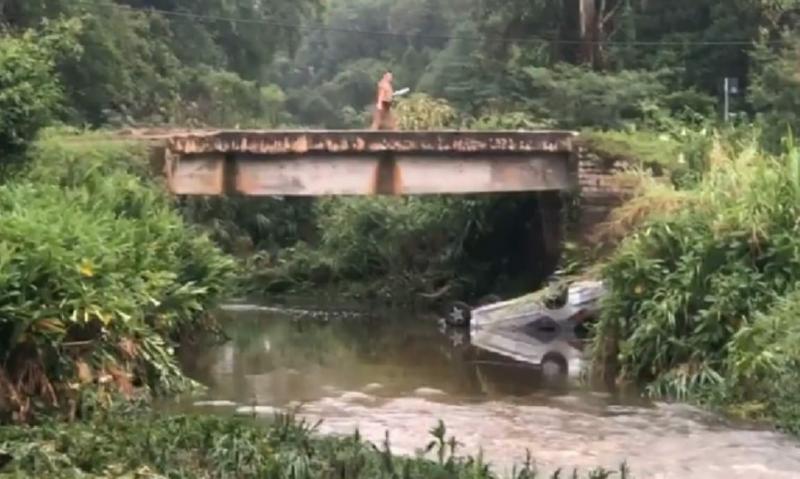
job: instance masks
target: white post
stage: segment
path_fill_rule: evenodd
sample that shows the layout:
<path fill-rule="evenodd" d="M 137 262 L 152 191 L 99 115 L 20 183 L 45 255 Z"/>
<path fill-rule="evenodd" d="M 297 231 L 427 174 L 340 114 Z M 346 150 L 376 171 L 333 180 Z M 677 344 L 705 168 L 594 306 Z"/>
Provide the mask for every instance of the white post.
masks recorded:
<path fill-rule="evenodd" d="M 729 78 L 725 76 L 724 83 L 724 120 L 726 123 L 729 122 Z"/>

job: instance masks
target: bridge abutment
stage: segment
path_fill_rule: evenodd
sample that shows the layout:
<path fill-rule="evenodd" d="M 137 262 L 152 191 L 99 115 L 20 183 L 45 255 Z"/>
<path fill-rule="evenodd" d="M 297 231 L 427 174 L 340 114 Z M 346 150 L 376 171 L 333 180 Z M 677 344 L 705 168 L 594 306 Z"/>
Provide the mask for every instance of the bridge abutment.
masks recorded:
<path fill-rule="evenodd" d="M 620 175 L 629 170 L 631 165 L 624 160 L 603 158 L 588 150 L 582 149 L 578 152 L 578 213 L 574 234 L 581 242 L 592 243 L 598 227 L 609 220 L 611 212 L 633 196 L 635 188 Z"/>

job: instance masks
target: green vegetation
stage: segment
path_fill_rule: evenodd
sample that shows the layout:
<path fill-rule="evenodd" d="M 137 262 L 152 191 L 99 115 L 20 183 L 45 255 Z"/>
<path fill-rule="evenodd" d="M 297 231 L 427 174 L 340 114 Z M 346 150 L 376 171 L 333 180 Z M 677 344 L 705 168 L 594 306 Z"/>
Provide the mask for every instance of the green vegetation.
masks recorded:
<path fill-rule="evenodd" d="M 431 431 L 432 440 L 422 451 L 436 459 L 394 456 L 390 448 L 390 438 L 379 448 L 363 440 L 358 434 L 344 438 L 321 438 L 313 434 L 316 427 L 288 416 L 277 416 L 270 426 L 261 425 L 249 418 L 245 420 L 204 416 L 163 416 L 131 411 L 119 411 L 116 415 L 101 416 L 94 420 L 70 425 L 48 424 L 28 429 L 0 428 L 0 465 L 10 457 L 12 461 L 0 474 L 4 478 L 98 478 L 103 477 L 192 478 L 350 478 L 489 479 L 498 477 L 481 457 L 465 458 L 457 455 L 459 443 L 440 425 Z M 626 468 L 622 467 L 621 472 L 598 470 L 584 475 L 574 474 L 575 478 L 600 479 L 629 477 Z M 543 477 L 530 462 L 513 472 L 512 479 L 532 479 Z"/>
<path fill-rule="evenodd" d="M 795 47 L 797 40 L 797 33 L 784 33 L 785 45 L 781 48 L 770 48 L 762 43 L 753 52 L 754 65 L 751 77 L 752 83 L 748 98 L 755 113 L 756 124 L 764 131 L 765 143 L 773 152 L 781 150 L 781 139 L 787 134 L 787 129 L 796 135 L 800 126 L 800 118 L 797 113 L 800 102 L 800 80 L 795 67 L 799 58 Z"/>
<path fill-rule="evenodd" d="M 252 290 L 269 294 L 314 291 L 333 288 L 337 296 L 344 295 L 362 299 L 406 304 L 418 302 L 431 304 L 446 298 L 458 297 L 476 299 L 499 288 L 509 294 L 522 294 L 544 279 L 555 258 L 545 256 L 530 246 L 543 226 L 538 210 L 542 198 L 525 195 L 514 196 L 492 195 L 463 198 L 443 197 L 419 198 L 335 198 L 318 201 L 313 208 L 313 235 L 272 255 L 258 254 L 250 258 Z"/>
<path fill-rule="evenodd" d="M 26 419 L 40 408 L 57 408 L 74 417 L 84 390 L 119 391 L 132 395 L 134 386 L 145 386 L 152 392 L 170 391 L 186 383 L 170 351 L 182 328 L 197 328 L 207 307 L 228 289 L 234 264 L 217 250 L 212 242 L 182 220 L 161 186 L 150 179 L 143 146 L 100 137 L 46 134 L 31 148 L 25 171 L 0 188 L 0 313 L 0 409 L 4 418 Z"/>
<path fill-rule="evenodd" d="M 627 207 L 630 212 L 648 209 L 647 219 L 630 234 L 602 270 L 611 291 L 597 329 L 595 353 L 600 364 L 617 365 L 621 376 L 648 385 L 650 392 L 658 396 L 732 407 L 743 416 L 774 420 L 783 428 L 800 431 L 794 385 L 799 356 L 794 343 L 797 331 L 795 290 L 800 279 L 797 226 L 800 185 L 800 151 L 790 142 L 783 154 L 771 157 L 751 142 L 737 148 L 716 146 L 710 157 L 710 168 L 698 185 L 679 191 L 662 188 L 652 190 Z"/>
<path fill-rule="evenodd" d="M 286 0 L 263 2 L 213 0 L 199 3 L 194 1 L 138 0 L 121 1 L 111 0 L 6 0 L 0 4 L 0 24 L 13 33 L 40 28 L 47 20 L 70 19 L 79 51 L 60 55 L 53 59 L 65 93 L 62 118 L 72 123 L 87 123 L 91 125 L 179 124 L 183 125 L 217 123 L 231 127 L 241 122 L 265 126 L 282 122 L 281 105 L 285 99 L 282 92 L 265 79 L 263 72 L 277 51 L 285 51 L 298 41 L 296 30 L 268 28 L 253 21 L 298 23 L 315 11 L 320 3 L 315 0 Z M 213 18 L 243 18 L 247 23 L 222 21 Z"/>
<path fill-rule="evenodd" d="M 224 127 L 362 127 L 368 124 L 376 79 L 387 66 L 394 70 L 397 87 L 409 86 L 414 94 L 397 102 L 400 126 L 405 129 L 456 128 L 482 129 L 551 128 L 587 129 L 586 146 L 602 157 L 627 159 L 633 166 L 669 172 L 674 183 L 683 186 L 700 181 L 715 119 L 722 75 L 737 76 L 746 94 L 733 97 L 733 109 L 755 122 L 774 151 L 787 127 L 795 127 L 796 53 L 792 46 L 797 21 L 789 1 L 679 0 L 668 8 L 651 2 L 605 1 L 595 23 L 571 2 L 508 2 L 468 0 L 348 0 L 324 6 L 317 0 L 222 1 L 154 0 L 29 1 L 5 0 L 0 7 L 7 45 L 28 44 L 25 67 L 37 74 L 18 77 L 18 91 L 38 91 L 42 98 L 21 109 L 26 118 L 10 118 L 9 138 L 29 139 L 36 127 L 52 120 L 94 125 L 204 125 Z M 489 243 L 501 234 L 520 234 L 502 225 L 517 220 L 535 200 L 506 199 L 332 200 L 319 203 L 272 199 L 189 199 L 181 209 L 191 221 L 202 224 L 225 250 L 244 256 L 257 273 L 255 290 L 272 292 L 336 286 L 357 280 L 369 288 L 354 288 L 359 296 L 396 297 L 403 288 L 388 288 L 389 283 L 408 286 L 408 297 L 428 297 L 444 291 L 469 297 L 487 293 L 500 277 L 518 274 L 507 270 L 484 272 L 487 262 L 514 263 L 487 254 L 508 249 Z M 527 288 L 534 288 L 544 274 L 515 278 Z M 438 254 L 427 256 L 413 244 L 431 244 Z M 351 254 L 354 243 L 363 248 L 363 257 Z M 448 276 L 466 284 L 448 286 Z M 331 224 L 342 230 L 336 233 L 325 231 Z"/>
<path fill-rule="evenodd" d="M 251 475 L 390 477 L 490 477 L 479 460 L 415 462 L 370 449 L 359 441 L 310 438 L 303 426 L 281 420 L 268 431 L 226 419 L 145 417 L 88 419 L 114 397 L 170 393 L 190 385 L 175 363 L 172 347 L 215 325 L 206 311 L 234 286 L 235 254 L 247 268 L 252 289 L 260 293 L 342 291 L 358 298 L 433 303 L 449 295 L 471 299 L 496 289 L 522 293 L 539 283 L 556 265 L 529 247 L 545 220 L 542 210 L 567 201 L 554 195 L 415 199 L 187 199 L 175 204 L 151 176 L 143 147 L 104 134 L 40 129 L 62 123 L 75 128 L 157 126 L 267 127 L 288 126 L 348 128 L 368 125 L 376 79 L 389 66 L 399 86 L 413 91 L 396 105 L 402 129 L 463 128 L 475 129 L 564 128 L 585 130 L 585 145 L 596 155 L 667 175 L 671 182 L 656 182 L 644 174 L 640 195 L 617 212 L 608 237 L 623 241 L 601 269 L 612 290 L 595 333 L 594 355 L 606 374 L 643 384 L 656 396 L 697 401 L 800 433 L 797 370 L 800 365 L 798 207 L 800 203 L 800 151 L 790 140 L 800 130 L 800 78 L 797 73 L 799 20 L 796 2 L 785 0 L 677 0 L 669 2 L 602 1 L 597 15 L 587 15 L 577 1 L 439 0 L 204 0 L 1 0 L 0 5 L 0 267 L 0 421 L 36 422 L 46 412 L 89 421 L 0 431 L 1 448 L 13 454 L 11 475 L 72 476 L 126 473 L 220 477 L 244 470 Z M 720 127 L 720 86 L 725 75 L 739 78 L 743 94 L 732 97 L 735 122 Z"/>

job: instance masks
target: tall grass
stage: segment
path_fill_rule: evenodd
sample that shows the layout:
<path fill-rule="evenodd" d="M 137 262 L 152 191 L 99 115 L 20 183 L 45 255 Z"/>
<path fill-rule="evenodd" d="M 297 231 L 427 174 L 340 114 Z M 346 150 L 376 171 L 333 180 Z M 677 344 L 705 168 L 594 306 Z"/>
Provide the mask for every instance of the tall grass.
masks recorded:
<path fill-rule="evenodd" d="M 27 170 L 0 188 L 0 390 L 6 394 L 0 404 L 3 415 L 24 419 L 40 406 L 63 408 L 74 415 L 78 397 L 87 389 L 131 393 L 136 385 L 145 385 L 155 392 L 181 386 L 184 380 L 173 359 L 170 343 L 182 329 L 195 329 L 210 303 L 226 290 L 234 266 L 207 238 L 183 222 L 160 186 L 147 179 L 147 156 L 141 146 L 96 137 L 69 137 L 47 134 L 32 147 Z"/>
<path fill-rule="evenodd" d="M 781 429 L 800 435 L 800 404 L 797 399 L 800 395 L 800 382 L 796 374 L 800 369 L 800 288 L 781 299 L 769 309 L 756 315 L 754 320 L 737 331 L 729 345 L 725 368 L 729 375 L 726 401 L 733 404 L 732 413 L 751 419 L 775 421 Z"/>
<path fill-rule="evenodd" d="M 663 193 L 639 198 L 639 205 L 652 201 L 649 218 L 629 236 L 603 270 L 611 291 L 597 326 L 594 351 L 598 364 L 617 365 L 621 377 L 648 384 L 651 394 L 682 399 L 695 399 L 731 402 L 765 401 L 757 385 L 743 378 L 748 377 L 771 381 L 797 376 L 793 369 L 799 353 L 782 340 L 779 347 L 769 346 L 781 327 L 789 337 L 795 326 L 787 311 L 795 306 L 796 300 L 777 308 L 778 300 L 796 289 L 800 277 L 800 151 L 789 141 L 782 156 L 765 155 L 752 143 L 736 146 L 715 145 L 709 157 L 710 170 L 694 188 L 669 197 L 681 207 L 658 208 Z M 756 365 L 771 365 L 766 370 Z"/>

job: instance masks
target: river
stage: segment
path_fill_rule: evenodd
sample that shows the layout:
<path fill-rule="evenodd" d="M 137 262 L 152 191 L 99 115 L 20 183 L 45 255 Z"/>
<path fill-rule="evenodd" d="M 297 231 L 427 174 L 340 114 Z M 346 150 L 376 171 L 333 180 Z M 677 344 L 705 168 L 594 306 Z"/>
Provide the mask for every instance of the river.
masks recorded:
<path fill-rule="evenodd" d="M 232 339 L 226 344 L 181 352 L 181 358 L 186 372 L 209 387 L 206 398 L 182 399 L 168 408 L 223 414 L 234 412 L 268 418 L 277 410 L 293 410 L 312 421 L 322 420 L 319 433 L 350 434 L 358 427 L 362 436 L 380 445 L 389 431 L 392 451 L 411 455 L 430 440 L 429 431 L 440 419 L 462 444 L 461 454 L 482 453 L 498 472 L 505 473 L 531 453 L 540 469 L 548 472 L 558 467 L 588 469 L 598 466 L 615 468 L 625 460 L 637 478 L 711 479 L 800 478 L 800 450 L 798 442 L 777 433 L 730 422 L 688 406 L 646 402 L 637 395 L 627 396 L 588 388 L 577 377 L 547 377 L 529 365 L 506 360 L 470 345 L 468 334 L 443 330 L 435 320 L 400 314 L 364 314 L 281 310 L 276 308 L 236 306 L 222 314 L 225 329 Z M 547 340 L 548 345 L 571 349 L 580 358 L 579 346 L 558 336 Z"/>

